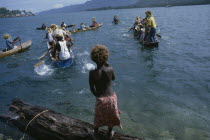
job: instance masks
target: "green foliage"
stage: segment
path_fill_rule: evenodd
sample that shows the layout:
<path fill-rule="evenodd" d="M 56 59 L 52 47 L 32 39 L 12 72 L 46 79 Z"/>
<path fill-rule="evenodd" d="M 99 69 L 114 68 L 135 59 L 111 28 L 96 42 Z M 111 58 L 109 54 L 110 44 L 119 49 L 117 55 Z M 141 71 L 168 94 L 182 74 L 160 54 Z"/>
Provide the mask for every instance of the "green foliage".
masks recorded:
<path fill-rule="evenodd" d="M 13 17 L 19 15 L 19 16 L 23 16 L 26 15 L 24 16 L 28 15 L 27 16 L 31 15 L 35 15 L 30 11 L 28 12 L 24 10 L 11 10 L 11 11 L 4 7 L 0 7 L 0 17 Z"/>

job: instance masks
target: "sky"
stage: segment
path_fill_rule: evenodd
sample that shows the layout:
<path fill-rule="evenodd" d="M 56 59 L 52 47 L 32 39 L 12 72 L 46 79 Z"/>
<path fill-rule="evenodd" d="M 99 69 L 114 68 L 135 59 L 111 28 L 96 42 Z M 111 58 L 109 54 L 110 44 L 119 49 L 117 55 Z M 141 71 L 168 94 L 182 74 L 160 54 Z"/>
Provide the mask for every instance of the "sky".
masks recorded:
<path fill-rule="evenodd" d="M 14 10 L 19 9 L 17 10 L 22 10 L 31 11 L 35 13 L 42 11 L 43 11 L 56 8 L 63 8 L 61 7 L 72 5 L 85 3 L 85 2 L 89 0 L 0 0 L 0 7 L 6 7 L 7 9 Z"/>

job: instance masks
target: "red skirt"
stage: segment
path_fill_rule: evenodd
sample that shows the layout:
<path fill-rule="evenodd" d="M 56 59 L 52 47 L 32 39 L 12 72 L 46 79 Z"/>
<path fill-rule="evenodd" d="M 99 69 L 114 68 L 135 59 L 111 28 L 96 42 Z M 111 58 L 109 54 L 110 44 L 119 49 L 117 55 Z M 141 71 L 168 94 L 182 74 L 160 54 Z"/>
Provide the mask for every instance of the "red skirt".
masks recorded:
<path fill-rule="evenodd" d="M 117 97 L 115 93 L 113 95 L 108 97 L 104 97 L 96 98 L 95 110 L 94 121 L 94 126 L 97 128 L 104 126 L 112 127 L 116 126 L 120 126 L 122 128 L 120 121 L 120 113 L 121 113 L 119 109 L 118 110 L 117 101 Z"/>

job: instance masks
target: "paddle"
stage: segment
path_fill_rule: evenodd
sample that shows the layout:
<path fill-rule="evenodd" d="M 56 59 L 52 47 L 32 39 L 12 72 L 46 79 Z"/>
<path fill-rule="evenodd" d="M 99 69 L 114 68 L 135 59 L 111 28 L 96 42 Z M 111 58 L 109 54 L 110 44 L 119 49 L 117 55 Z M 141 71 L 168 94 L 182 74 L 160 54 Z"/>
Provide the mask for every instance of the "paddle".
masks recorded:
<path fill-rule="evenodd" d="M 156 33 L 156 36 L 160 38 L 162 37 L 162 36 Z"/>
<path fill-rule="evenodd" d="M 40 62 L 39 62 L 33 66 L 35 67 L 39 66 L 46 62 L 50 57 L 46 59 Z"/>
<path fill-rule="evenodd" d="M 50 48 L 40 56 L 37 60 L 40 60 L 46 56 L 53 47 Z"/>

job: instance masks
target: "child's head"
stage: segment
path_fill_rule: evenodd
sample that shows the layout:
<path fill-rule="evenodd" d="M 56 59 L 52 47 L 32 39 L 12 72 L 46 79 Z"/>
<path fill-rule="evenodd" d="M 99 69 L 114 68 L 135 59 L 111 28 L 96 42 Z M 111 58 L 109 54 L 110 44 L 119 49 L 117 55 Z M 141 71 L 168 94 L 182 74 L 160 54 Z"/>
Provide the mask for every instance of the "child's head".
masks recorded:
<path fill-rule="evenodd" d="M 63 39 L 63 35 L 61 34 L 57 34 L 56 37 L 57 41 L 62 41 Z"/>
<path fill-rule="evenodd" d="M 93 61 L 97 64 L 102 64 L 107 62 L 109 56 L 109 52 L 107 48 L 103 45 L 97 45 L 93 47 L 91 51 L 91 57 L 92 61 Z"/>

